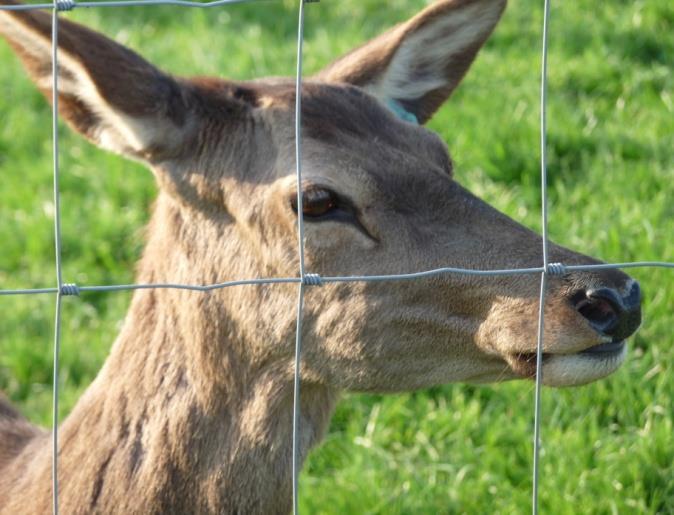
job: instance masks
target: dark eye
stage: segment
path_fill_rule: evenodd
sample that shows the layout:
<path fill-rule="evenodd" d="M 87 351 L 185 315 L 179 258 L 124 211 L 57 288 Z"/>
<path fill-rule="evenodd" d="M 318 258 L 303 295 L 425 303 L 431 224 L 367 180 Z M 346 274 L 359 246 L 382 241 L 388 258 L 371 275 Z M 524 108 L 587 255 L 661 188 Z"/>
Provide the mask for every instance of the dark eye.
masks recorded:
<path fill-rule="evenodd" d="M 338 200 L 335 193 L 326 189 L 314 186 L 311 186 L 304 189 L 302 199 L 302 207 L 304 218 L 318 218 L 327 215 L 338 207 Z M 293 196 L 291 203 L 293 209 L 297 214 L 297 199 Z"/>
<path fill-rule="evenodd" d="M 358 216 L 357 211 L 352 202 L 348 197 L 342 196 L 327 188 L 318 186 L 314 184 L 310 184 L 304 186 L 302 197 L 302 204 L 303 218 L 308 222 L 319 222 L 330 221 L 352 225 L 363 234 L 374 241 L 379 241 L 367 231 L 361 222 Z M 298 211 L 296 195 L 292 195 L 290 199 L 290 204 L 296 215 Z"/>

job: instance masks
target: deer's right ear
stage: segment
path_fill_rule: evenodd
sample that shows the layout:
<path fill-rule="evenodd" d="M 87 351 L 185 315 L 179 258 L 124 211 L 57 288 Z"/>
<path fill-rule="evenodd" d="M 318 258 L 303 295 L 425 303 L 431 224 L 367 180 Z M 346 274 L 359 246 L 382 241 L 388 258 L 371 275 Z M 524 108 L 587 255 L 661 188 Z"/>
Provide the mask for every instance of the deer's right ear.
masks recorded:
<path fill-rule="evenodd" d="M 60 114 L 71 126 L 101 147 L 132 157 L 148 161 L 158 159 L 180 147 L 194 122 L 189 117 L 187 93 L 177 81 L 160 71 L 133 52 L 101 35 L 67 20 L 59 20 L 58 86 Z M 51 99 L 52 77 L 51 52 L 51 16 L 45 11 L 0 11 L 0 34 L 6 38 L 22 61 L 32 79 L 47 98 Z M 0 0 L 0 4 L 14 4 L 13 0 Z"/>
<path fill-rule="evenodd" d="M 405 119 L 414 118 L 424 124 L 452 92 L 463 77 L 479 50 L 491 33 L 505 8 L 506 0 L 441 0 L 431 5 L 412 18 L 342 57 L 318 74 L 317 79 L 332 82 L 350 83 L 361 87 L 384 103 Z"/>

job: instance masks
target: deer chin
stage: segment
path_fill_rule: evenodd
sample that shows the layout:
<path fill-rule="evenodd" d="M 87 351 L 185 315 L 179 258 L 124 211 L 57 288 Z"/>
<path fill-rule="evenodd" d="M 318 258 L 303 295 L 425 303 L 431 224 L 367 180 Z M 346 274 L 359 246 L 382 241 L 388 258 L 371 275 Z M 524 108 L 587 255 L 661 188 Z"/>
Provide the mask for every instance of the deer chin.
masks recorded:
<path fill-rule="evenodd" d="M 594 345 L 580 352 L 560 354 L 554 353 L 543 353 L 542 360 L 542 381 L 544 385 L 556 387 L 579 386 L 604 378 L 617 370 L 626 358 L 627 350 L 624 340 Z M 511 368 L 518 376 L 533 379 L 536 375 L 536 353 L 519 353 L 507 356 L 506 360 Z"/>

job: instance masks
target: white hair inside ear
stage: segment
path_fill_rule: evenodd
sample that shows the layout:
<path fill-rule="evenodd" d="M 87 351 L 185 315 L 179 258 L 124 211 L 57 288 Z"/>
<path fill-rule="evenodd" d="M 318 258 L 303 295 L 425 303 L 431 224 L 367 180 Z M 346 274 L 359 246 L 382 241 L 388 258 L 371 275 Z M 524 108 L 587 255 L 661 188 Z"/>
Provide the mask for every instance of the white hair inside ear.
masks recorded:
<path fill-rule="evenodd" d="M 467 52 L 473 53 L 482 43 L 491 32 L 499 18 L 502 10 L 499 2 L 478 2 L 455 9 L 445 15 L 439 15 L 424 21 L 418 28 L 412 28 L 402 39 L 385 71 L 369 84 L 365 85 L 365 90 L 381 99 L 390 107 L 390 101 L 414 101 L 433 91 L 442 89 L 458 82 L 463 74 L 462 65 L 460 74 L 452 74 L 456 61 L 465 61 Z"/>

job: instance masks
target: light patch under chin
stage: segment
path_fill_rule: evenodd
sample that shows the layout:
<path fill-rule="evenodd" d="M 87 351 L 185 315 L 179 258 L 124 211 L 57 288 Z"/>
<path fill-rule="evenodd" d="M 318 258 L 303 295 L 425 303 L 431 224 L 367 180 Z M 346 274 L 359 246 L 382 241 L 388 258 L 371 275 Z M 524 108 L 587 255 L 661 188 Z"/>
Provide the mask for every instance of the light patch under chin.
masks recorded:
<path fill-rule="evenodd" d="M 624 361 L 627 353 L 626 346 L 620 352 L 609 356 L 604 356 L 597 354 L 579 353 L 581 354 L 550 355 L 546 360 L 543 366 L 543 385 L 559 387 L 583 385 L 604 378 L 617 370 Z"/>

